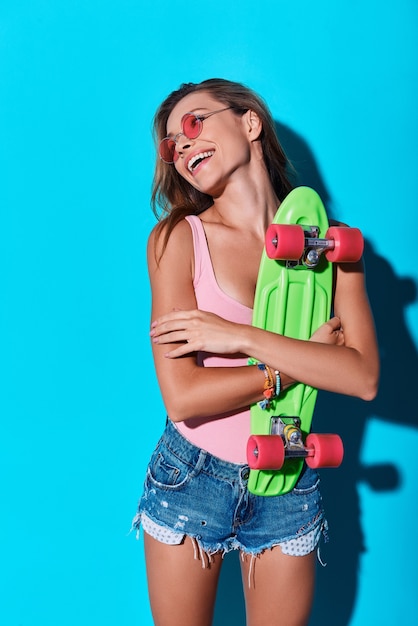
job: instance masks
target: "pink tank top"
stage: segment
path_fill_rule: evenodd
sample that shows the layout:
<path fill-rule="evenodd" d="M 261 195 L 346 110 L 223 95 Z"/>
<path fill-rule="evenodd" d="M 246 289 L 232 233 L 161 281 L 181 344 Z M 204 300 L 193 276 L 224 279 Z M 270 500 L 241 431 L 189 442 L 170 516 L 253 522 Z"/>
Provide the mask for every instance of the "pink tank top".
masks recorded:
<path fill-rule="evenodd" d="M 179 431 L 190 441 L 197 446 L 224 460 L 241 464 L 246 462 L 246 446 L 250 431 L 250 409 L 243 411 L 203 418 L 190 419 L 176 424 Z M 216 280 L 202 223 L 198 216 L 186 216 L 192 230 L 194 247 L 195 265 L 194 288 L 199 309 L 214 313 L 226 319 L 243 324 L 251 324 L 252 318 L 252 309 L 238 302 L 221 290 Z M 208 353 L 199 352 L 197 356 L 199 365 L 206 367 L 226 367 L 246 365 L 248 361 L 247 357 L 228 356 L 224 357 Z"/>

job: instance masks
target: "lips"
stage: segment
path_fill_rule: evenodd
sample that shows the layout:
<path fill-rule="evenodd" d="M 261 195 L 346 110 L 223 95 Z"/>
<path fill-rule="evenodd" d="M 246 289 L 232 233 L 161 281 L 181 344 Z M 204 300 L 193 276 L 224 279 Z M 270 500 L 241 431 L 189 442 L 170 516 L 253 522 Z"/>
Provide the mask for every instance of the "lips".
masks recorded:
<path fill-rule="evenodd" d="M 188 161 L 187 166 L 187 168 L 192 174 L 196 169 L 204 160 L 213 156 L 214 152 L 215 151 L 206 151 L 195 154 Z"/>

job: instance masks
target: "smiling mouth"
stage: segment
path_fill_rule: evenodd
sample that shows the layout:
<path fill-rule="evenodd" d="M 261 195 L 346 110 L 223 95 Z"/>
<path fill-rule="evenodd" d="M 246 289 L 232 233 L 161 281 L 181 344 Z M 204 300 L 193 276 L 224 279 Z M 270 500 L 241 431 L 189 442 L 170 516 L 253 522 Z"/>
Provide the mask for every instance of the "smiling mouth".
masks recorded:
<path fill-rule="evenodd" d="M 203 152 L 195 155 L 190 159 L 187 165 L 188 171 L 193 172 L 202 161 L 214 155 L 214 151 L 206 151 L 208 152 Z"/>

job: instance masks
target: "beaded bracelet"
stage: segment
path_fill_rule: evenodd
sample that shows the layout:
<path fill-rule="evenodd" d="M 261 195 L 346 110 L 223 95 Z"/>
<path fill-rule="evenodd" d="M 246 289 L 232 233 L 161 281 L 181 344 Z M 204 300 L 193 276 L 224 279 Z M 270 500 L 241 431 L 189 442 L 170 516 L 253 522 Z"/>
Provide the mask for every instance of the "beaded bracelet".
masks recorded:
<path fill-rule="evenodd" d="M 258 369 L 264 372 L 265 378 L 263 393 L 264 399 L 257 403 L 263 410 L 269 408 L 272 400 L 278 396 L 280 392 L 281 384 L 280 373 L 276 369 L 274 372 L 275 377 L 273 376 L 273 372 L 270 367 L 251 358 L 248 362 L 251 364 L 257 364 Z"/>
<path fill-rule="evenodd" d="M 275 370 L 276 381 L 275 396 L 278 397 L 280 393 L 281 389 L 281 379 L 280 372 L 277 370 Z"/>

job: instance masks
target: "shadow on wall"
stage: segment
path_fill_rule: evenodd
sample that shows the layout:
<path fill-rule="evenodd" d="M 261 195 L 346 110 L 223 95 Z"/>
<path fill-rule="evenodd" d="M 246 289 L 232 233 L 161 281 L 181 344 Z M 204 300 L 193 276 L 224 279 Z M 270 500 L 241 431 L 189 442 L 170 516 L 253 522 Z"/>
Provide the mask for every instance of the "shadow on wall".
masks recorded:
<path fill-rule="evenodd" d="M 330 564 L 319 573 L 315 606 L 311 625 L 328 624 L 331 614 L 333 626 L 347 626 L 350 622 L 358 587 L 357 577 L 361 553 L 367 551 L 361 526 L 361 516 L 357 487 L 358 483 L 363 482 L 376 492 L 385 492 L 397 489 L 400 485 L 400 473 L 397 466 L 391 463 L 363 466 L 360 457 L 367 420 L 372 416 L 381 420 L 414 427 L 418 427 L 415 392 L 418 357 L 416 349 L 405 322 L 404 314 L 405 306 L 416 299 L 416 286 L 413 280 L 397 278 L 387 260 L 375 254 L 371 245 L 366 241 L 365 257 L 367 287 L 376 323 L 381 359 L 381 377 L 378 397 L 370 404 L 356 399 L 322 392 L 318 396 L 315 421 L 316 429 L 321 432 L 337 431 L 342 437 L 345 445 L 345 459 L 339 471 L 322 471 L 321 476 L 322 493 L 331 530 L 331 541 L 325 549 L 325 560 Z M 342 575 L 345 584 L 340 584 Z M 396 370 L 396 391 L 394 380 Z M 382 454 L 386 446 L 381 446 Z"/>
<path fill-rule="evenodd" d="M 336 471 L 325 471 L 321 473 L 322 492 L 330 528 L 331 542 L 321 549 L 322 558 L 329 564 L 318 572 L 316 598 L 310 624 L 316 626 L 331 623 L 335 626 L 348 626 L 356 600 L 360 556 L 366 549 L 362 529 L 357 484 L 365 481 L 376 493 L 398 489 L 400 479 L 397 467 L 389 463 L 365 467 L 361 465 L 360 456 L 367 419 L 372 417 L 418 428 L 415 391 L 418 354 L 405 322 L 404 309 L 417 298 L 417 286 L 412 278 L 399 279 L 386 259 L 377 255 L 370 243 L 366 241 L 364 257 L 368 292 L 375 319 L 381 358 L 381 379 L 378 397 L 370 404 L 354 398 L 322 392 L 318 395 L 315 419 L 315 430 L 319 432 L 338 432 L 343 438 L 345 449 L 344 464 Z M 225 559 L 220 581 L 214 621 L 214 626 L 242 626 L 246 621 L 238 554 L 228 554 Z M 284 125 L 276 122 L 276 130 L 284 148 L 299 175 L 297 183 L 312 187 L 319 193 L 331 217 L 339 219 L 331 214 L 332 201 L 324 184 L 312 153 L 304 140 Z M 396 369 L 396 394 L 394 390 L 393 374 Z M 341 585 L 342 574 L 345 581 Z"/>

